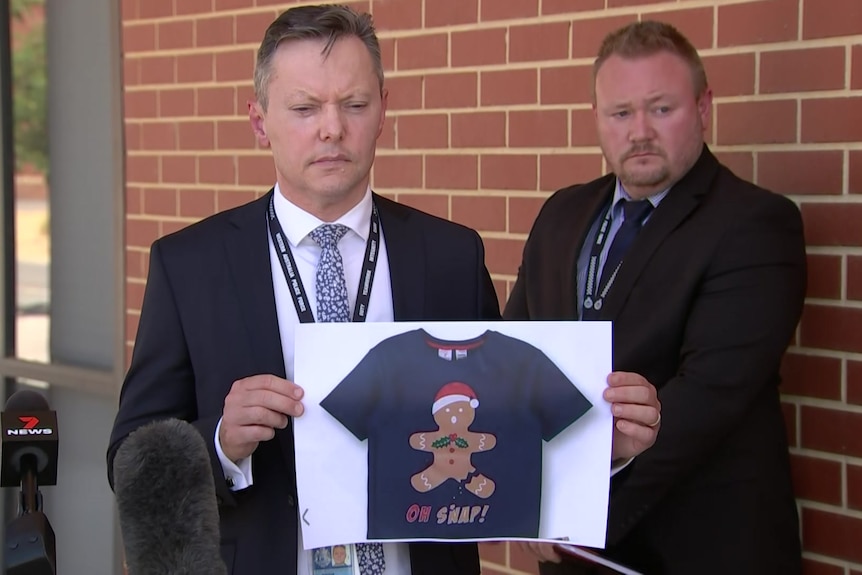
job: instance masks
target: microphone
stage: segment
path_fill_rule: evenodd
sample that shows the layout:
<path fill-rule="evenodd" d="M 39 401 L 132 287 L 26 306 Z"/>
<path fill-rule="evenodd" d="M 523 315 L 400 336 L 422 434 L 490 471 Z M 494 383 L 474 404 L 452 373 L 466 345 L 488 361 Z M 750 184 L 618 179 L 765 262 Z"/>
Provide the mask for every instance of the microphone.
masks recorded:
<path fill-rule="evenodd" d="M 18 517 L 7 526 L 5 538 L 5 575 L 56 575 L 56 553 L 54 532 L 42 509 L 42 496 L 38 485 L 57 485 L 58 441 L 56 412 L 50 410 L 46 399 L 37 391 L 22 389 L 10 396 L 0 417 L 0 431 L 2 435 L 2 461 L 0 465 L 0 487 L 21 487 Z"/>
<path fill-rule="evenodd" d="M 191 424 L 176 418 L 153 422 L 139 428 L 128 436 L 117 450 L 113 463 L 114 488 L 118 509 L 128 575 L 226 575 L 227 571 L 220 554 L 219 516 L 210 458 L 204 439 Z"/>

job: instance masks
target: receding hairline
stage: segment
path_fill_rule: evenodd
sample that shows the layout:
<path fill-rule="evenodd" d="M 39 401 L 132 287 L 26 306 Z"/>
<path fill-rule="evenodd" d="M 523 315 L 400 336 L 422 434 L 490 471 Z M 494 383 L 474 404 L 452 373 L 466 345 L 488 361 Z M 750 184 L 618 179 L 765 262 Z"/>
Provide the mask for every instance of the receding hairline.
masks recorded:
<path fill-rule="evenodd" d="M 377 78 L 381 95 L 383 91 L 384 76 L 381 51 L 371 14 L 358 12 L 346 5 L 333 4 L 324 5 L 302 6 L 288 9 L 279 15 L 268 27 L 257 53 L 254 74 L 254 89 L 255 97 L 265 110 L 267 106 L 267 93 L 272 77 L 272 59 L 282 44 L 296 40 L 314 40 L 323 42 L 322 57 L 327 58 L 338 40 L 353 36 L 362 42 L 371 58 L 373 72 Z"/>
<path fill-rule="evenodd" d="M 606 35 L 601 44 L 592 68 L 592 97 L 595 104 L 596 92 L 596 79 L 599 71 L 607 60 L 614 56 L 631 61 L 666 53 L 676 56 L 686 65 L 690 72 L 695 97 L 700 97 L 708 88 L 708 81 L 702 60 L 697 50 L 688 38 L 668 23 L 654 20 L 647 20 L 629 24 Z"/>
<path fill-rule="evenodd" d="M 676 58 L 688 71 L 695 97 L 700 97 L 709 88 L 708 84 L 704 83 L 701 87 L 698 84 L 697 72 L 690 66 L 688 61 L 677 53 L 670 50 L 657 50 L 651 53 L 628 56 L 620 54 L 612 54 L 603 60 L 593 69 L 592 82 L 592 93 L 593 103 L 596 103 L 596 88 L 598 75 L 605 63 L 615 57 L 625 62 L 636 62 L 640 60 L 644 60 L 661 55 L 667 55 Z"/>
<path fill-rule="evenodd" d="M 279 72 L 277 67 L 273 65 L 280 52 L 291 45 L 306 43 L 313 43 L 320 44 L 326 42 L 318 54 L 324 62 L 329 57 L 336 44 L 354 37 L 361 42 L 361 39 L 353 35 L 344 35 L 337 38 L 329 44 L 326 38 L 286 38 L 280 42 L 273 51 L 268 61 L 268 69 L 265 78 L 268 83 L 260 88 L 266 93 L 262 96 L 268 102 L 269 97 L 268 90 L 274 79 L 279 78 Z M 368 96 L 376 89 L 383 94 L 383 85 L 379 84 L 372 88 L 354 88 L 351 92 L 360 93 L 364 96 Z M 305 88 L 297 86 L 288 91 L 294 96 L 299 95 L 314 96 Z M 369 63 L 371 74 L 377 75 L 373 57 L 369 54 L 370 63 Z M 262 100 L 256 95 L 257 100 Z"/>

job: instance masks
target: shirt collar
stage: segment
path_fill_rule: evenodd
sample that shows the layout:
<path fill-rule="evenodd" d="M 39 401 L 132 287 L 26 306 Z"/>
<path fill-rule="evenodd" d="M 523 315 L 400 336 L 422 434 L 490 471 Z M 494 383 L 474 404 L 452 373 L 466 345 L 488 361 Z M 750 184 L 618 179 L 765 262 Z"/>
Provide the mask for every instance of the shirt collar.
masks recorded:
<path fill-rule="evenodd" d="M 617 178 L 612 203 L 613 207 L 612 214 L 612 219 L 620 216 L 622 209 L 622 205 L 621 200 L 632 200 L 631 196 L 626 192 L 619 178 Z M 648 197 L 645 199 L 652 204 L 653 208 L 657 208 L 661 201 L 666 197 L 670 190 L 670 186 L 663 191 Z"/>
<path fill-rule="evenodd" d="M 346 226 L 364 241 L 368 239 L 372 206 L 372 197 L 371 188 L 368 187 L 364 196 L 357 205 L 333 222 L 325 222 L 297 206 L 285 198 L 281 192 L 277 182 L 274 188 L 274 203 L 276 214 L 283 230 L 291 246 L 295 247 L 306 238 L 311 241 L 308 235 L 319 226 L 326 223 L 338 223 Z"/>

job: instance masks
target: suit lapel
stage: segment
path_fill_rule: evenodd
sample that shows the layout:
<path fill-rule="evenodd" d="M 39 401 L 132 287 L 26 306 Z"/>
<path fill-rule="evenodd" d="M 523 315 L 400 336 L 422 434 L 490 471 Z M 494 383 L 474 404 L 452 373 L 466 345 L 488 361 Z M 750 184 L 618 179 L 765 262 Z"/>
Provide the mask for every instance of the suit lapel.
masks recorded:
<path fill-rule="evenodd" d="M 225 248 L 250 346 L 249 374 L 272 374 L 281 377 L 286 376 L 278 321 L 270 259 L 269 242 L 266 224 L 266 214 L 273 189 L 264 196 L 242 209 L 234 211 L 230 219 L 234 232 L 226 237 Z M 292 469 L 295 458 L 292 425 L 276 432 L 276 439 L 288 468 Z"/>
<path fill-rule="evenodd" d="M 225 243 L 226 255 L 244 320 L 253 359 L 251 363 L 254 373 L 270 373 L 284 378 L 285 370 L 277 318 L 266 223 L 266 212 L 272 191 L 265 196 L 234 212 L 229 220 L 233 227 L 233 233 L 226 236 Z"/>
<path fill-rule="evenodd" d="M 675 184 L 644 226 L 624 259 L 614 284 L 608 295 L 600 319 L 611 320 L 616 319 L 636 281 L 648 263 L 652 255 L 671 232 L 679 226 L 697 206 L 709 189 L 719 166 L 718 162 L 704 145 L 704 150 L 695 165 L 684 178 Z"/>
<path fill-rule="evenodd" d="M 421 231 L 410 225 L 410 211 L 395 202 L 374 194 L 374 200 L 378 208 L 388 257 L 395 321 L 419 320 L 423 318 L 425 295 L 425 276 L 426 256 Z"/>

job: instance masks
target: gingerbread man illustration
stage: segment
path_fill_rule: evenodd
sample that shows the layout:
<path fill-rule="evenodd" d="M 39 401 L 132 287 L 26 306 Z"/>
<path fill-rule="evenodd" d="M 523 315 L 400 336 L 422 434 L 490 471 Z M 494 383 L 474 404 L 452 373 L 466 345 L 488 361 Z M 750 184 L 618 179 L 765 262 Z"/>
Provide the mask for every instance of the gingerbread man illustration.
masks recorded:
<path fill-rule="evenodd" d="M 469 427 L 474 421 L 475 411 L 479 404 L 476 394 L 470 386 L 461 382 L 448 382 L 437 392 L 432 408 L 432 414 L 439 429 L 432 431 L 418 432 L 411 435 L 408 443 L 413 449 L 434 453 L 433 463 L 426 469 L 412 476 L 411 485 L 419 492 L 429 492 L 449 479 L 463 483 L 466 489 L 481 498 L 489 498 L 494 492 L 496 487 L 493 480 L 478 472 L 471 462 L 473 453 L 492 450 L 497 442 L 495 435 L 470 431 Z"/>

